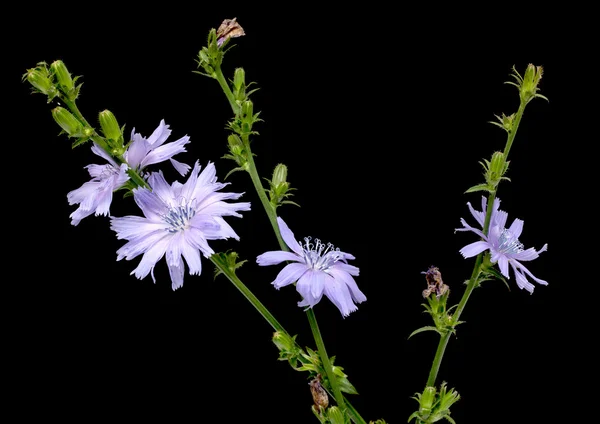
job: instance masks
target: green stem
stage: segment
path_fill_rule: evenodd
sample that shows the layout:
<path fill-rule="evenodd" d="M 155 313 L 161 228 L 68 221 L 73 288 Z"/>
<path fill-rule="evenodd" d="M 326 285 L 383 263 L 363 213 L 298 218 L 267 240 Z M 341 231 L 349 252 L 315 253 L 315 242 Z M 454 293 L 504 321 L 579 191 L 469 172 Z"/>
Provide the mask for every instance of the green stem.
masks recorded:
<path fill-rule="evenodd" d="M 335 378 L 330 360 L 326 351 L 325 345 L 317 323 L 315 314 L 312 308 L 307 309 L 307 315 L 313 335 L 317 346 L 318 352 L 330 382 L 338 406 L 343 412 L 345 409 L 345 405 L 344 398 L 338 383 L 337 378 Z M 334 376 L 333 380 L 330 376 Z"/>
<path fill-rule="evenodd" d="M 285 329 L 259 300 L 235 274 L 232 270 L 219 260 L 217 255 L 212 255 L 210 258 L 211 261 L 246 298 L 272 327 L 275 330 L 285 334 L 291 338 L 290 334 Z M 358 424 L 366 424 L 366 422 L 349 402 L 345 401 L 348 408 L 347 412 L 352 416 L 354 422 Z M 313 314 L 314 328 L 311 324 L 311 329 L 320 335 L 316 319 Z M 317 344 L 320 353 L 326 350 L 322 342 L 321 345 Z M 342 399 L 344 399 L 338 386 L 337 390 Z M 327 359 L 328 366 L 331 366 L 328 357 L 323 353 Z M 299 348 L 301 347 L 296 344 Z"/>
<path fill-rule="evenodd" d="M 289 249 L 283 240 L 281 236 L 277 222 L 277 216 L 275 210 L 270 203 L 260 180 L 250 147 L 250 143 L 246 135 L 243 141 L 247 150 L 248 164 L 248 170 L 255 189 L 258 195 L 270 221 L 281 249 L 285 251 L 289 251 Z M 336 377 L 326 352 L 325 346 L 316 321 L 316 317 L 312 308 L 307 309 L 307 315 L 319 353 L 329 381 L 334 392 L 334 396 L 339 407 L 345 411 L 345 403 Z M 236 115 L 239 114 L 239 107 L 235 101 L 235 98 L 223 75 L 221 68 L 219 67 L 215 69 L 215 76 L 230 103 L 232 110 Z"/>
<path fill-rule="evenodd" d="M 504 157 L 506 161 L 514 140 L 521 120 L 527 103 L 525 102 L 521 102 L 517 112 L 513 121 L 512 129 L 508 136 L 507 142 L 504 151 Z"/>
<path fill-rule="evenodd" d="M 214 77 L 219 83 L 228 100 L 233 111 L 236 116 L 240 113 L 240 106 L 236 103 L 235 97 L 228 84 L 224 76 L 220 67 L 217 67 L 213 75 Z"/>
<path fill-rule="evenodd" d="M 268 217 L 276 237 L 280 247 L 282 250 L 289 251 L 289 249 L 283 240 L 277 223 L 277 215 L 268 198 L 260 180 L 250 147 L 249 142 L 246 135 L 243 140 L 243 141 L 248 152 L 248 172 L 265 211 Z"/>
<path fill-rule="evenodd" d="M 211 255 L 210 259 L 213 263 L 234 285 L 246 298 L 275 330 L 289 335 L 289 334 L 270 312 L 237 276 L 225 265 L 218 260 L 216 255 Z"/>
<path fill-rule="evenodd" d="M 477 255 L 476 260 L 469 282 L 453 316 L 453 321 L 458 322 L 462 313 L 465 308 L 471 294 L 477 285 L 482 268 L 483 258 L 483 252 Z M 452 333 L 447 331 L 440 339 L 432 364 L 426 386 L 435 386 L 435 384 L 441 363 L 450 337 Z M 513 143 L 526 106 L 526 102 L 521 102 L 515 116 L 511 130 L 508 134 L 506 145 L 504 151 L 504 158 L 506 161 Z M 488 234 L 493 206 L 496 196 L 496 192 L 491 192 L 488 197 L 486 214 L 483 227 L 484 234 Z"/>

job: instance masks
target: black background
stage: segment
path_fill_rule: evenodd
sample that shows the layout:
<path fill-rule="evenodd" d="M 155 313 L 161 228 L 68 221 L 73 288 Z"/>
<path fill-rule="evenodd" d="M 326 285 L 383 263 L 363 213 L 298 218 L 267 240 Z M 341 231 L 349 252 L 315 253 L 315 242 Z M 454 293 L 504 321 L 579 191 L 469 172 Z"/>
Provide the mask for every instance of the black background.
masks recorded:
<path fill-rule="evenodd" d="M 173 4 L 131 12 L 106 3 L 88 11 L 73 5 L 11 12 L 9 19 L 21 29 L 3 36 L 11 59 L 4 83 L 11 95 L 5 153 L 5 222 L 8 232 L 2 303 L 7 400 L 24 419 L 41 416 L 71 421 L 120 418 L 159 421 L 313 423 L 307 376 L 278 361 L 271 328 L 225 278 L 212 279 L 213 267 L 205 258 L 201 277 L 186 276 L 183 288 L 173 293 L 164 260 L 156 267 L 157 284 L 128 275 L 140 260 L 116 262 L 116 251 L 122 244 L 108 227 L 108 217 L 90 217 L 71 227 L 66 194 L 89 179 L 84 165 L 101 162 L 86 146 L 73 150 L 52 119 L 49 105 L 19 78 L 38 62 L 62 59 L 74 75 L 83 75 L 79 108 L 91 123 L 104 108 L 113 111 L 120 123 L 148 137 L 163 118 L 173 131 L 171 141 L 189 134 L 188 152 L 176 158 L 187 163 L 214 161 L 221 181 L 235 163 L 224 159 L 230 107 L 216 81 L 196 74 L 195 59 L 210 29 L 235 16 L 247 32 L 226 55 L 223 70 L 229 79 L 238 66 L 261 88 L 252 98 L 263 119 L 252 145 L 260 175 L 268 178 L 276 163 L 286 163 L 299 207 L 285 206 L 279 212 L 299 238 L 311 234 L 354 254 L 361 274 L 356 281 L 369 299 L 345 320 L 326 298 L 314 308 L 330 355 L 335 355 L 360 394 L 349 398 L 365 419 L 403 423 L 418 405 L 409 397 L 424 387 L 438 339 L 432 332 L 406 339 L 415 328 L 430 324 L 421 307 L 425 269 L 436 264 L 452 289 L 451 302 L 458 302 L 474 264 L 457 253 L 474 235 L 454 232 L 461 217 L 471 220 L 466 201 L 479 205 L 480 194 L 463 194 L 468 187 L 483 181 L 479 161 L 504 148 L 505 133 L 488 123 L 495 115 L 517 111 L 517 89 L 506 84 L 513 64 L 521 74 L 529 62 L 545 68 L 540 90 L 551 102 L 536 99 L 528 105 L 511 153 L 510 182 L 501 184 L 498 195 L 510 217 L 525 220 L 522 243 L 538 248 L 547 242 L 550 249 L 528 268 L 551 284 L 529 295 L 510 280 L 510 292 L 501 282 L 490 282 L 474 292 L 462 317 L 466 322 L 449 344 L 439 376 L 463 395 L 451 412 L 457 423 L 547 423 L 566 413 L 587 416 L 582 383 L 594 365 L 585 365 L 585 298 L 594 296 L 594 263 L 576 262 L 574 251 L 583 254 L 586 248 L 576 240 L 588 228 L 582 210 L 589 207 L 577 191 L 587 186 L 584 174 L 597 160 L 590 153 L 593 136 L 580 134 L 591 109 L 582 100 L 592 83 L 587 10 L 546 14 L 536 6 L 504 11 L 429 7 L 385 9 L 373 4 L 328 11 L 309 5 L 258 7 L 249 3 L 242 7 L 224 5 L 177 7 Z M 244 192 L 253 209 L 241 219 L 228 219 L 242 239 L 211 243 L 215 250 L 235 249 L 248 262 L 237 274 L 303 346 L 314 347 L 308 323 L 292 286 L 276 291 L 270 284 L 280 267 L 257 267 L 255 256 L 278 245 L 247 175 L 235 173 L 229 179 L 231 191 Z M 132 200 L 114 197 L 112 215 L 139 214 Z"/>

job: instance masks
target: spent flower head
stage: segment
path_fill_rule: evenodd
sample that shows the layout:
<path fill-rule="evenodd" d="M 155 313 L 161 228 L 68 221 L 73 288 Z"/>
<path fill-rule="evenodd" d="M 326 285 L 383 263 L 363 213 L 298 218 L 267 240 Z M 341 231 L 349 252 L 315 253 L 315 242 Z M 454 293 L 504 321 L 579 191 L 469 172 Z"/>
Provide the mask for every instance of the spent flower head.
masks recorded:
<path fill-rule="evenodd" d="M 293 233 L 282 219 L 278 216 L 277 221 L 283 239 L 291 251 L 268 251 L 257 257 L 257 263 L 262 266 L 276 265 L 284 261 L 291 261 L 279 273 L 272 283 L 277 289 L 296 282 L 296 288 L 303 298 L 297 306 L 311 308 L 319 302 L 324 294 L 329 298 L 345 317 L 357 309 L 355 303 L 360 303 L 366 300 L 366 296 L 361 292 L 352 276 L 359 276 L 358 268 L 346 262 L 356 258 L 352 255 L 334 248 L 332 244 L 324 244 L 318 239 L 305 238 L 304 245 L 296 240 Z"/>
<path fill-rule="evenodd" d="M 217 182 L 215 164 L 209 163 L 202 172 L 197 161 L 186 182 L 182 184 L 176 181 L 169 186 L 161 172 L 151 173 L 147 181 L 152 190 L 141 188 L 134 189 L 133 195 L 144 216 L 111 217 L 111 229 L 115 231 L 118 239 L 125 239 L 129 241 L 117 251 L 117 260 L 125 259 L 130 260 L 142 254 L 142 258 L 139 264 L 131 273 L 141 280 L 150 273 L 155 282 L 153 271 L 156 264 L 165 255 L 172 283 L 172 290 L 182 287 L 184 278 L 184 259 L 188 266 L 190 275 L 200 275 L 201 271 L 200 253 L 209 258 L 214 253 L 207 240 L 235 238 L 240 239 L 232 228 L 222 217 L 227 216 L 242 217 L 238 212 L 250 210 L 250 203 L 226 203 L 225 200 L 237 200 L 243 193 L 217 192 L 229 184 Z"/>
<path fill-rule="evenodd" d="M 520 262 L 529 261 L 538 258 L 539 254 L 547 250 L 547 243 L 539 250 L 532 248 L 525 249 L 519 238 L 522 232 L 524 221 L 515 218 L 510 227 L 506 228 L 508 215 L 505 211 L 499 210 L 500 199 L 496 198 L 493 205 L 488 234 L 483 232 L 485 218 L 487 207 L 487 199 L 482 195 L 482 211 L 474 210 L 469 201 L 468 206 L 472 215 L 481 226 L 482 230 L 470 226 L 461 218 L 462 227 L 455 231 L 472 231 L 483 239 L 465 246 L 459 251 L 466 259 L 475 256 L 489 249 L 491 263 L 497 264 L 504 278 L 510 278 L 509 264 L 512 268 L 519 287 L 533 293 L 534 285 L 528 281 L 527 276 L 531 277 L 537 283 L 547 286 L 547 282 L 536 277 Z"/>

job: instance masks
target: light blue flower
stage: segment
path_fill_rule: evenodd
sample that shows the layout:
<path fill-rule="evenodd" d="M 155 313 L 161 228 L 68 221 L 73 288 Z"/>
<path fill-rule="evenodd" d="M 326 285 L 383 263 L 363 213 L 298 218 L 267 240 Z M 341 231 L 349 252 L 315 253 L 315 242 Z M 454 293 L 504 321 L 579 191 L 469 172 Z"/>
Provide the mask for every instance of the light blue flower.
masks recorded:
<path fill-rule="evenodd" d="M 124 158 L 130 167 L 136 171 L 141 171 L 149 165 L 158 163 L 169 160 L 176 170 L 184 177 L 191 167 L 188 165 L 177 161 L 172 157 L 180 153 L 186 152 L 185 145 L 189 143 L 191 139 L 187 135 L 173 142 L 164 144 L 172 132 L 164 120 L 161 120 L 159 125 L 149 137 L 145 138 L 138 133 L 135 133 L 135 128 L 132 130 L 131 139 L 132 140 L 125 153 Z"/>
<path fill-rule="evenodd" d="M 92 152 L 107 160 L 109 163 L 104 165 L 92 164 L 85 167 L 88 171 L 92 179 L 84 184 L 79 188 L 68 193 L 67 198 L 70 205 L 79 204 L 79 207 L 70 215 L 72 225 L 77 226 L 82 219 L 92 214 L 108 216 L 113 196 L 113 191 L 124 185 L 129 179 L 127 172 L 128 167 L 125 164 L 119 165 L 101 148 L 95 144 L 92 147 Z"/>
<path fill-rule="evenodd" d="M 197 161 L 186 182 L 182 184 L 176 181 L 170 186 L 160 171 L 149 174 L 148 182 L 152 190 L 137 187 L 133 192 L 135 201 L 142 211 L 143 217 L 137 216 L 111 217 L 111 229 L 117 233 L 117 238 L 129 240 L 117 252 L 117 260 L 125 259 L 130 260 L 142 254 L 142 258 L 139 264 L 131 273 L 141 280 L 150 273 L 155 282 L 153 271 L 156 264 L 165 255 L 172 283 L 172 289 L 175 290 L 183 285 L 184 275 L 184 259 L 188 266 L 190 275 L 200 275 L 201 271 L 200 253 L 209 258 L 214 252 L 208 244 L 208 240 L 233 238 L 239 240 L 238 236 L 232 228 L 222 217 L 227 216 L 242 217 L 238 212 L 250 210 L 250 203 L 226 203 L 225 200 L 237 199 L 244 193 L 222 193 L 218 192 L 229 183 L 218 183 L 214 164 L 210 163 L 200 173 L 200 166 Z"/>
<path fill-rule="evenodd" d="M 130 167 L 144 177 L 149 176 L 143 171 L 147 166 L 169 160 L 177 171 L 184 176 L 191 167 L 186 164 L 176 161 L 173 156 L 186 151 L 185 146 L 189 141 L 189 137 L 185 136 L 173 142 L 164 143 L 172 132 L 162 119 L 159 125 L 149 138 L 144 138 L 133 129 L 132 134 L 132 139 L 123 156 L 127 164 L 118 165 L 114 159 L 94 142 L 91 149 L 93 153 L 107 160 L 109 164 L 101 165 L 92 164 L 86 167 L 93 179 L 85 183 L 79 188 L 66 194 L 70 205 L 79 204 L 78 209 L 71 214 L 72 225 L 77 225 L 84 218 L 92 214 L 108 216 L 113 196 L 112 193 L 123 186 L 129 179 L 127 171 Z"/>
<path fill-rule="evenodd" d="M 539 257 L 539 254 L 547 250 L 547 243 L 539 251 L 533 248 L 525 249 L 519 238 L 523 229 L 524 222 L 516 218 L 508 229 L 506 226 L 508 215 L 505 211 L 499 210 L 500 199 L 496 198 L 493 205 L 488 234 L 484 234 L 482 230 L 470 226 L 461 218 L 462 227 L 455 231 L 470 231 L 480 236 L 483 240 L 468 244 L 459 251 L 467 259 L 487 250 L 490 250 L 490 259 L 493 264 L 497 263 L 502 275 L 509 279 L 509 265 L 512 267 L 518 287 L 533 293 L 534 285 L 528 281 L 527 276 L 531 277 L 537 283 L 547 286 L 547 282 L 536 277 L 520 262 L 533 260 Z M 483 230 L 487 206 L 487 199 L 482 196 L 482 211 L 475 210 L 470 203 L 467 203 L 471 213 Z"/>
<path fill-rule="evenodd" d="M 354 260 L 354 256 L 336 249 L 330 244 L 324 244 L 318 239 L 305 238 L 305 244 L 298 243 L 292 232 L 284 221 L 278 217 L 277 222 L 283 239 L 292 252 L 280 251 L 268 251 L 257 257 L 257 263 L 262 266 L 276 265 L 284 261 L 291 261 L 279 273 L 272 283 L 277 289 L 296 282 L 296 288 L 303 298 L 297 306 L 311 308 L 319 302 L 324 294 L 329 298 L 345 317 L 357 309 L 355 303 L 360 303 L 366 300 L 366 296 L 361 292 L 352 276 L 359 276 L 359 268 L 347 263 L 347 260 Z"/>

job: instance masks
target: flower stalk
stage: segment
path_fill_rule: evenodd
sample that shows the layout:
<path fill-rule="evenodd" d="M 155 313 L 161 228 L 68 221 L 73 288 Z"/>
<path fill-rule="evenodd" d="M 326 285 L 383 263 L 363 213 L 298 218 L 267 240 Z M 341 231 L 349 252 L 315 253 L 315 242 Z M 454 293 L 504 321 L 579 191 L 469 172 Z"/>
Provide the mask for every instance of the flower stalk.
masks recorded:
<path fill-rule="evenodd" d="M 249 137 L 249 132 L 242 134 L 242 140 L 246 150 L 247 167 L 246 169 L 249 174 L 261 202 L 270 222 L 281 249 L 288 252 L 289 250 L 282 238 L 277 222 L 276 212 L 269 200 L 260 179 L 250 146 Z M 307 315 L 311 329 L 329 381 L 337 404 L 342 410 L 346 410 L 345 401 L 327 354 L 322 336 L 320 332 L 314 311 L 310 307 L 307 311 Z M 242 111 L 242 107 L 236 100 L 233 92 L 226 81 L 220 66 L 214 66 L 212 77 L 217 80 L 229 102 L 235 116 L 239 117 Z"/>
<path fill-rule="evenodd" d="M 535 82 L 535 87 L 524 86 L 521 78 L 521 84 L 509 83 L 516 86 L 520 93 L 520 103 L 517 112 L 511 116 L 510 125 L 506 125 L 507 139 L 503 154 L 504 161 L 507 161 L 509 152 L 512 146 L 526 106 L 534 96 L 532 95 L 527 96 L 523 95 L 524 91 L 537 93 L 539 78 Z M 477 255 L 473 270 L 464 293 L 452 318 L 456 324 L 459 320 L 461 315 L 465 308 L 471 294 L 476 287 L 478 287 L 483 269 L 483 263 L 484 251 Z M 450 337 L 452 333 L 449 332 L 441 336 L 432 364 L 426 385 L 434 387 L 444 354 Z M 484 235 L 488 235 L 497 190 L 497 186 L 489 191 L 486 213 L 483 228 Z M 528 65 L 528 71 L 534 66 Z M 538 94 L 536 97 L 546 98 Z M 541 77 L 541 68 L 538 67 L 540 75 Z"/>

